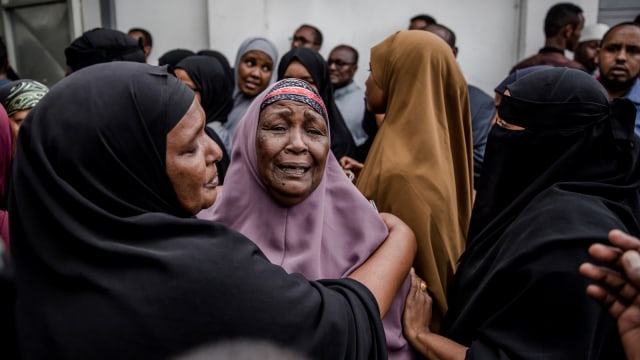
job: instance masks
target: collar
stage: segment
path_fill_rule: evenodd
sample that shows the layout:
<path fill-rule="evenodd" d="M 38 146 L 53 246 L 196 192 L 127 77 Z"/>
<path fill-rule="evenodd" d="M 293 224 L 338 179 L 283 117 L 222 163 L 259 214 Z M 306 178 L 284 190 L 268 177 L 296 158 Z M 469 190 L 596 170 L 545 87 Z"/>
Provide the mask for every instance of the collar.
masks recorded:
<path fill-rule="evenodd" d="M 354 81 L 351 81 L 350 83 L 338 89 L 334 89 L 334 97 L 336 98 L 341 97 L 356 90 L 357 86 Z"/>
<path fill-rule="evenodd" d="M 539 50 L 539 53 L 559 53 L 564 55 L 564 53 L 565 53 L 563 49 L 561 49 L 554 47 L 544 47 Z"/>

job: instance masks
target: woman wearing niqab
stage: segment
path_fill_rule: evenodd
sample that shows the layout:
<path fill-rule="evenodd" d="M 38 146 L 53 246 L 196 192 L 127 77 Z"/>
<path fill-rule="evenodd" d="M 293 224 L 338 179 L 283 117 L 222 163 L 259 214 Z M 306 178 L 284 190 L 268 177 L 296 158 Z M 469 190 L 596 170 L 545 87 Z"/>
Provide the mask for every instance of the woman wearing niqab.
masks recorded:
<path fill-rule="evenodd" d="M 618 228 L 637 236 L 640 231 L 638 223 L 640 174 L 640 140 L 634 134 L 634 106 L 624 99 L 610 103 L 606 92 L 598 82 L 582 71 L 565 68 L 550 68 L 527 75 L 508 86 L 499 108 L 499 120 L 488 136 L 485 168 L 481 176 L 471 222 L 470 236 L 449 293 L 449 307 L 440 334 L 464 346 L 467 359 L 613 359 L 624 358 L 615 322 L 600 305 L 588 296 L 585 290 L 589 281 L 578 273 L 580 264 L 591 259 L 587 250 L 593 242 L 606 242 L 608 231 Z"/>
<path fill-rule="evenodd" d="M 16 315 L 20 354 L 23 359 L 62 358 L 66 359 L 165 358 L 201 344 L 223 339 L 243 338 L 264 339 L 297 349 L 313 358 L 340 359 L 384 358 L 386 354 L 378 307 L 372 293 L 358 281 L 345 279 L 311 282 L 270 263 L 252 241 L 219 223 L 199 220 L 181 206 L 166 170 L 167 135 L 194 103 L 194 92 L 162 67 L 126 62 L 116 62 L 88 67 L 59 82 L 30 114 L 20 132 L 12 180 L 20 184 L 11 194 L 10 202 L 13 254 L 15 259 L 17 292 Z"/>
<path fill-rule="evenodd" d="M 394 34 L 371 49 L 371 75 L 386 96 L 386 115 L 372 145 L 356 184 L 365 197 L 374 200 L 380 210 L 396 215 L 409 225 L 416 235 L 418 250 L 414 264 L 416 273 L 425 279 L 433 295 L 437 316 L 442 316 L 447 310 L 446 291 L 455 270 L 458 258 L 463 251 L 472 204 L 473 165 L 471 125 L 467 85 L 449 46 L 434 34 L 421 31 L 402 31 Z"/>
<path fill-rule="evenodd" d="M 278 65 L 278 80 L 283 79 L 286 71 L 291 62 L 296 61 L 300 62 L 309 72 L 327 108 L 329 119 L 329 124 L 331 131 L 331 149 L 337 160 L 345 156 L 355 157 L 356 146 L 352 136 L 335 102 L 333 86 L 330 80 L 328 66 L 323 57 L 317 52 L 311 49 L 302 47 L 292 49 L 283 56 Z"/>

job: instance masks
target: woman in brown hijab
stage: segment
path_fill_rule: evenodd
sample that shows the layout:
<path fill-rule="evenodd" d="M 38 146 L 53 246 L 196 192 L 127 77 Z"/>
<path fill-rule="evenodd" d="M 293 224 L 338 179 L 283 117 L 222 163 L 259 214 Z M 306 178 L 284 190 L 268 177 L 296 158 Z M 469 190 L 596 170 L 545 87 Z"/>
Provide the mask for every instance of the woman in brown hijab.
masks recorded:
<path fill-rule="evenodd" d="M 356 184 L 366 197 L 375 201 L 380 211 L 390 212 L 398 216 L 412 228 L 418 241 L 418 250 L 414 263 L 416 273 L 426 280 L 434 301 L 434 318 L 438 322 L 433 328 L 439 327 L 439 318 L 447 311 L 446 288 L 453 275 L 458 257 L 463 251 L 472 207 L 473 157 L 472 152 L 471 123 L 467 85 L 449 46 L 436 36 L 425 31 L 399 31 L 371 49 L 370 72 L 366 92 L 368 110 L 377 113 L 386 113 Z"/>

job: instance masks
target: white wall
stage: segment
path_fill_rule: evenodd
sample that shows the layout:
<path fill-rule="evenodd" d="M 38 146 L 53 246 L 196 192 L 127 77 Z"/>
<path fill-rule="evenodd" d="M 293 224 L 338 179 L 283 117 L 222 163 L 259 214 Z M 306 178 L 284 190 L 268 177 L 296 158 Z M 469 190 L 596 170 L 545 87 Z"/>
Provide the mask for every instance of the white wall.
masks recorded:
<path fill-rule="evenodd" d="M 141 27 L 146 29 L 152 34 L 154 45 L 148 60 L 149 64 L 157 64 L 159 57 L 167 51 L 177 48 L 183 48 L 197 51 L 208 47 L 209 40 L 207 4 L 206 0 L 186 0 L 181 1 L 163 0 L 115 0 L 116 16 L 116 29 L 126 32 L 133 27 Z"/>
<path fill-rule="evenodd" d="M 518 15 L 517 0 L 396 0 L 392 2 L 383 0 L 263 0 L 259 1 L 209 0 L 210 38 L 212 48 L 222 51 L 233 64 L 238 46 L 248 36 L 263 35 L 273 41 L 279 49 L 281 55 L 289 49 L 289 39 L 300 24 L 309 23 L 320 28 L 324 36 L 324 43 L 320 53 L 326 58 L 333 47 L 341 43 L 346 43 L 355 47 L 360 53 L 359 69 L 356 75 L 356 82 L 362 85 L 368 75 L 369 49 L 397 30 L 406 29 L 412 16 L 421 13 L 427 13 L 454 30 L 458 38 L 459 62 L 469 82 L 489 91 L 501 80 L 515 60 L 516 30 Z M 469 21 L 481 13 L 484 21 Z M 500 39 L 498 47 L 496 39 Z"/>
<path fill-rule="evenodd" d="M 523 0 L 523 20 L 521 26 L 524 35 L 521 42 L 518 56 L 518 60 L 522 59 L 538 52 L 538 50 L 544 46 L 545 39 L 544 32 L 544 20 L 547 10 L 555 4 L 563 1 L 557 0 Z M 585 24 L 592 24 L 596 23 L 598 12 L 598 0 L 568 0 L 572 3 L 581 7 L 585 18 Z M 571 58 L 571 53 L 566 54 Z"/>
<path fill-rule="evenodd" d="M 176 48 L 187 48 L 195 51 L 205 48 L 220 50 L 233 63 L 240 43 L 247 37 L 261 35 L 273 41 L 282 56 L 289 48 L 289 39 L 300 24 L 309 23 L 320 28 L 325 38 L 321 54 L 326 57 L 334 46 L 344 43 L 354 46 L 361 54 L 356 80 L 361 86 L 368 75 L 369 49 L 396 31 L 407 28 L 410 16 L 425 12 L 452 29 L 457 34 L 459 51 L 458 61 L 468 81 L 491 94 L 495 85 L 501 81 L 513 65 L 522 58 L 536 52 L 544 45 L 543 20 L 549 7 L 561 0 L 316 0 L 185 0 L 181 1 L 163 0 L 115 0 L 117 29 L 125 31 L 134 26 L 146 27 L 154 36 L 154 47 L 149 60 L 151 64 L 157 64 L 157 58 L 167 51 Z M 570 0 L 583 8 L 587 23 L 593 23 L 597 17 L 598 0 Z M 88 5 L 99 0 L 80 0 Z"/>

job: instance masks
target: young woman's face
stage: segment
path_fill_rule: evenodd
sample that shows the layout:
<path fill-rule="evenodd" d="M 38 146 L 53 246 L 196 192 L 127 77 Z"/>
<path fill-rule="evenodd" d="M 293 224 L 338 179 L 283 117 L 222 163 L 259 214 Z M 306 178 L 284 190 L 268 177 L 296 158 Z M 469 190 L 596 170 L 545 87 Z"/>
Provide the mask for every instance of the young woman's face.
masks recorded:
<path fill-rule="evenodd" d="M 378 85 L 373 76 L 371 72 L 365 83 L 366 88 L 365 93 L 366 104 L 367 110 L 375 114 L 382 114 L 386 112 L 386 108 L 387 102 L 386 96 L 382 88 Z"/>
<path fill-rule="evenodd" d="M 301 62 L 294 60 L 289 65 L 284 73 L 283 78 L 295 78 L 306 81 L 308 83 L 314 88 L 314 90 L 318 91 L 318 87 L 310 73 L 307 69 Z"/>
<path fill-rule="evenodd" d="M 217 193 L 218 178 L 216 164 L 222 157 L 222 152 L 220 148 L 205 132 L 205 118 L 204 111 L 195 98 L 187 112 L 174 128 L 167 135 L 166 158 L 166 171 L 181 206 L 188 212 L 194 215 L 203 209 L 210 207 L 215 201 Z"/>
<path fill-rule="evenodd" d="M 197 87 L 196 85 L 185 70 L 181 69 L 175 69 L 174 72 L 177 78 L 179 79 L 186 85 L 195 92 L 196 99 L 200 102 L 201 100 L 201 96 L 200 91 Z"/>
<path fill-rule="evenodd" d="M 237 83 L 240 90 L 243 94 L 252 97 L 257 95 L 267 87 L 271 78 L 273 69 L 273 60 L 264 52 L 257 50 L 252 50 L 243 55 L 238 66 L 238 78 Z"/>
<path fill-rule="evenodd" d="M 268 106 L 261 112 L 256 135 L 256 149 L 258 173 L 270 194 L 280 204 L 286 206 L 293 206 L 303 201 L 316 189 L 322 179 L 330 146 L 327 121 L 310 106 L 293 100 L 280 100 Z"/>

